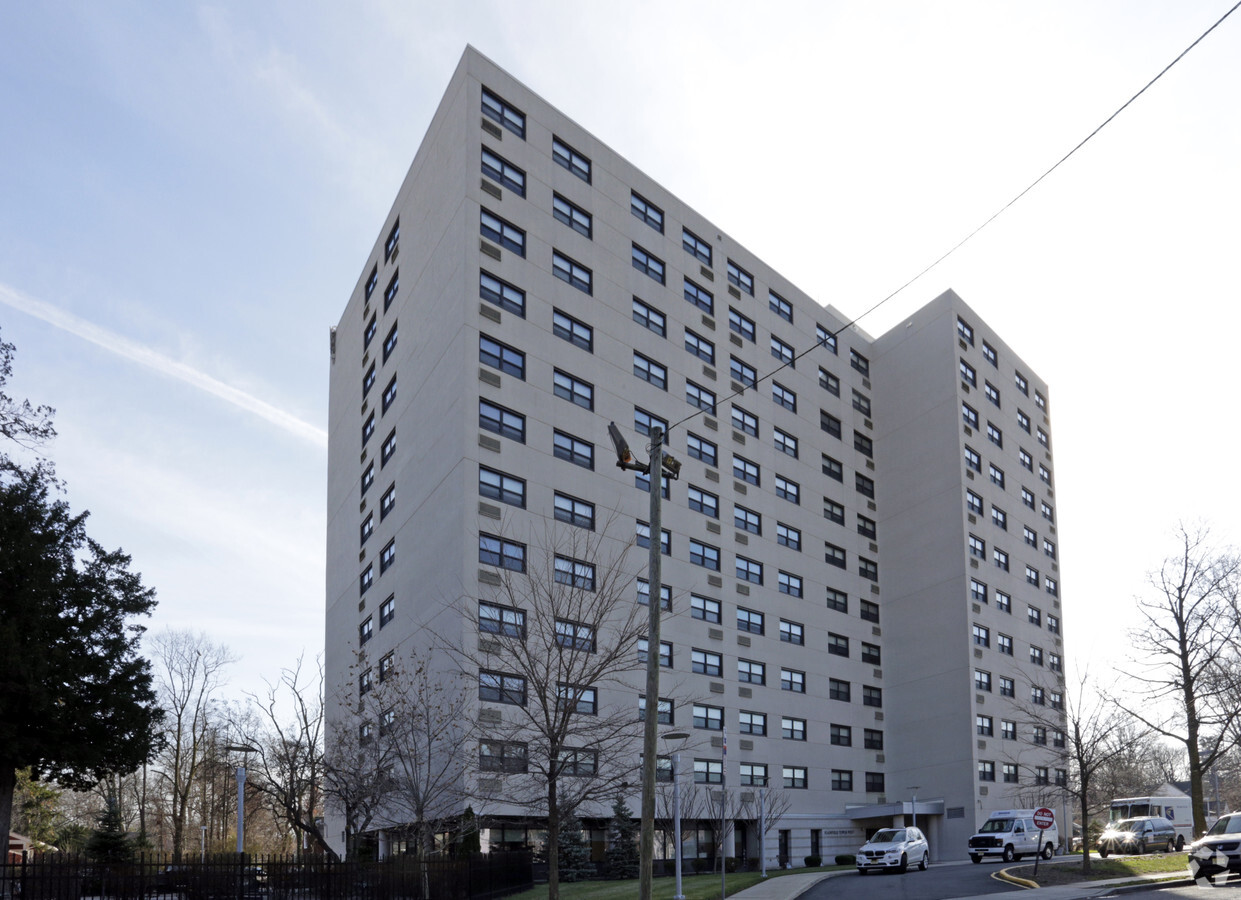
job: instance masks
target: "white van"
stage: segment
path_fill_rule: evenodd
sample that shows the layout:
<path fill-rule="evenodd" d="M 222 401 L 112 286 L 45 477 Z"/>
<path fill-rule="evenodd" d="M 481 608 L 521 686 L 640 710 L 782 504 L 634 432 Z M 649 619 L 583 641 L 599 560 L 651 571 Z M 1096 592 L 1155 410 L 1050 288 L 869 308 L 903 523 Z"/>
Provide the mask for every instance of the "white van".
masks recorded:
<path fill-rule="evenodd" d="M 1110 822 L 1131 818 L 1151 816 L 1164 818 L 1171 823 L 1176 833 L 1175 848 L 1178 852 L 1187 844 L 1194 840 L 1192 810 L 1192 800 L 1185 796 L 1174 797 L 1170 796 L 1159 797 L 1148 796 L 1142 797 L 1114 799 L 1111 803 L 1109 818 Z"/>
<path fill-rule="evenodd" d="M 1035 809 L 1018 809 L 994 811 L 976 834 L 968 840 L 968 852 L 973 863 L 980 863 L 986 856 L 998 856 L 1005 862 L 1019 860 L 1024 856 L 1042 852 L 1043 859 L 1050 859 L 1058 842 L 1058 829 L 1055 823 L 1040 833 L 1033 820 Z"/>

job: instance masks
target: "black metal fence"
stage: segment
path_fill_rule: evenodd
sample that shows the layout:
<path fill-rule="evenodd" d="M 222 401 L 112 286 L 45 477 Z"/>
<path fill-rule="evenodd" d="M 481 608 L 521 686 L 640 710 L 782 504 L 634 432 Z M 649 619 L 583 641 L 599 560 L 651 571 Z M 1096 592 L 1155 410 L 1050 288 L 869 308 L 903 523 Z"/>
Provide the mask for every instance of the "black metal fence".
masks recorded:
<path fill-rule="evenodd" d="M 34 855 L 0 865 L 0 900 L 80 900 L 84 898 L 108 898 L 112 900 L 487 900 L 526 890 L 533 885 L 531 854 L 518 852 L 489 854 L 465 858 L 435 857 L 423 860 L 401 857 L 382 862 L 331 862 L 317 858 L 234 856 L 174 863 L 167 857 L 145 855 L 130 862 L 102 864 L 67 855 Z"/>

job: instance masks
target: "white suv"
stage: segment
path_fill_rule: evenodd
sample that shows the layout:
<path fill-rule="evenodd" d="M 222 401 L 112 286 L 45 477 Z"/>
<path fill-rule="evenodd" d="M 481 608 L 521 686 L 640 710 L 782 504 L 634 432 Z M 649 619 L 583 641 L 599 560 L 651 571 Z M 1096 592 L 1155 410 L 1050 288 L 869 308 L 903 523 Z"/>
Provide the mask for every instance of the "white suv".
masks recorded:
<path fill-rule="evenodd" d="M 920 870 L 926 870 L 929 864 L 929 848 L 926 838 L 918 828 L 912 827 L 882 829 L 874 834 L 858 852 L 856 862 L 859 874 L 864 875 L 873 869 L 894 869 L 899 872 L 905 872 L 911 862 L 917 864 Z"/>

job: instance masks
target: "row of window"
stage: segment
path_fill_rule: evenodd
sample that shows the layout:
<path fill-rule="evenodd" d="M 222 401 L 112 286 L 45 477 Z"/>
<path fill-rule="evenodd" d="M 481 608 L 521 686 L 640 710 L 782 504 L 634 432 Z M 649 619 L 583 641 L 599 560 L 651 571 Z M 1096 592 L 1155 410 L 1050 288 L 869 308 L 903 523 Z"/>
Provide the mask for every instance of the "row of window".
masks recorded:
<path fill-rule="evenodd" d="M 987 560 L 987 551 L 986 540 L 970 532 L 967 539 L 968 551 L 970 556 L 982 561 Z M 997 547 L 992 547 L 992 560 L 995 566 L 1005 572 L 1010 571 L 1010 560 L 1008 552 Z M 1040 587 L 1040 572 L 1036 567 L 1026 564 L 1025 569 L 1026 582 L 1036 588 Z M 1050 576 L 1044 575 L 1042 579 L 1042 586 L 1045 591 L 1053 596 L 1058 596 L 1058 581 Z M 1050 548 L 1048 555 L 1054 559 L 1054 545 L 1047 541 Z"/>
<path fill-rule="evenodd" d="M 1052 785 L 1063 786 L 1067 784 L 1067 770 L 1060 768 L 1056 768 L 1053 773 L 1047 766 L 1035 766 L 1029 768 L 1033 774 L 1033 783 L 1037 785 Z M 977 769 L 979 782 L 996 782 L 996 762 L 988 760 L 979 760 Z M 1020 782 L 1018 765 L 1014 763 L 1001 763 L 1002 779 L 1004 783 L 1016 784 Z"/>
<path fill-rule="evenodd" d="M 957 317 L 957 330 L 959 338 L 971 346 L 975 346 L 974 328 L 962 318 Z M 982 343 L 982 353 L 985 360 L 994 368 L 998 368 L 998 353 L 985 339 Z M 1016 371 L 1014 376 L 1015 386 L 1024 396 L 1030 396 L 1028 380 L 1020 371 Z M 1034 390 L 1034 401 L 1040 410 L 1046 412 L 1046 399 L 1040 391 Z M 962 371 L 962 378 L 976 388 L 976 378 L 966 378 L 965 367 Z M 997 391 L 995 403 L 999 406 Z M 963 367 L 968 365 L 962 360 Z M 971 374 L 973 369 L 969 367 Z"/>
<path fill-rule="evenodd" d="M 995 723 L 993 717 L 988 715 L 976 715 L 976 731 L 979 736 L 986 737 L 992 737 L 996 735 Z M 1016 721 L 1000 719 L 999 736 L 1005 740 L 1017 740 L 1018 734 L 1018 727 Z M 1033 744 L 1047 746 L 1049 729 L 1042 725 L 1034 725 L 1031 730 L 1030 739 Z M 1067 746 L 1065 732 L 1059 729 L 1051 729 L 1051 744 L 1054 748 L 1063 749 Z"/>
<path fill-rule="evenodd" d="M 1061 691 L 1046 691 L 1042 686 L 1032 686 L 1030 700 L 1034 705 L 1045 706 L 1050 705 L 1053 710 L 1063 710 L 1063 697 Z M 975 668 L 974 673 L 974 686 L 977 691 L 988 693 L 992 692 L 992 672 Z M 999 694 L 1003 697 L 1015 697 L 1015 680 L 1011 677 L 999 676 Z"/>
<path fill-rule="evenodd" d="M 980 417 L 978 411 L 967 402 L 962 400 L 962 418 L 965 425 L 975 431 L 980 429 Z M 1001 429 L 992 422 L 987 419 L 987 433 L 988 439 L 999 447 L 1003 447 L 1003 437 Z M 1040 425 L 1033 430 L 1037 441 L 1044 449 L 1049 449 L 1049 435 Z M 1018 410 L 1018 424 L 1026 433 L 1030 433 L 1030 421 L 1024 412 Z M 998 406 L 998 392 L 993 395 Z M 967 366 L 963 360 L 961 364 L 963 368 Z M 993 396 L 989 390 L 988 397 Z M 991 388 L 988 382 L 986 387 Z"/>
<path fill-rule="evenodd" d="M 972 627 L 973 643 L 979 647 L 988 648 L 992 647 L 991 638 L 991 631 L 989 627 L 974 623 Z M 1002 633 L 996 633 L 996 648 L 1002 655 L 1014 656 L 1013 637 Z M 1032 664 L 1039 666 L 1044 666 L 1044 649 L 1032 643 L 1029 648 L 1029 659 Z M 1062 672 L 1062 659 L 1059 653 L 1048 653 L 1046 657 L 1046 665 L 1052 672 Z"/>

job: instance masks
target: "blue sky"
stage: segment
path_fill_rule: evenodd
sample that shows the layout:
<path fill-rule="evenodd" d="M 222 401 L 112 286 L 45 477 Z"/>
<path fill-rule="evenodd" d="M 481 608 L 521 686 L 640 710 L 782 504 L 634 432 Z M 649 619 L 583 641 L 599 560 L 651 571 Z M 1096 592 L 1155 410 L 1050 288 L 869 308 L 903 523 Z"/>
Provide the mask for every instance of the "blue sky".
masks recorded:
<path fill-rule="evenodd" d="M 92 534 L 129 552 L 162 601 L 151 625 L 198 628 L 240 653 L 231 690 L 252 690 L 322 642 L 328 339 L 464 45 L 472 43 L 822 301 L 856 315 L 895 289 L 1000 207 L 1102 121 L 1227 10 L 1227 2 L 866 3 L 512 2 L 64 2 L 0 4 L 0 335 L 18 346 L 14 393 L 57 407 L 60 436 L 51 450 L 75 508 L 92 510 Z M 1047 181 L 941 266 L 861 323 L 876 335 L 949 286 L 958 291 L 1050 385 L 1068 651 L 1100 668 L 1122 657 L 1135 594 L 1166 552 L 1177 520 L 1207 520 L 1221 542 L 1241 542 L 1241 492 L 1235 472 L 1238 249 L 1241 245 L 1241 12 L 1237 13 Z"/>

